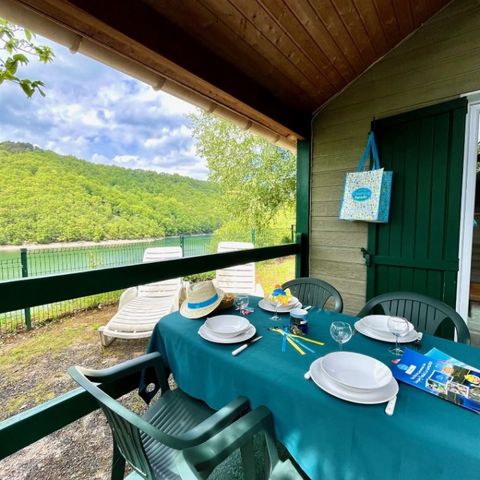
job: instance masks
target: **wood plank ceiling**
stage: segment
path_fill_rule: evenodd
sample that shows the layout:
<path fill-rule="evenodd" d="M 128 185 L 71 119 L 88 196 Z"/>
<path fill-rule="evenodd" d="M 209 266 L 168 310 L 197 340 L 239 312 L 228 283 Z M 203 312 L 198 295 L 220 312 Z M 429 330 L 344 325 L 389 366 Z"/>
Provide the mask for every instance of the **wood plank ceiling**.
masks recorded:
<path fill-rule="evenodd" d="M 283 136 L 293 135 L 300 137 L 308 135 L 311 115 L 444 6 L 450 0 L 136 0 L 18 0 L 23 4 L 81 34 L 142 63 L 167 78 L 182 85 L 262 126 Z"/>

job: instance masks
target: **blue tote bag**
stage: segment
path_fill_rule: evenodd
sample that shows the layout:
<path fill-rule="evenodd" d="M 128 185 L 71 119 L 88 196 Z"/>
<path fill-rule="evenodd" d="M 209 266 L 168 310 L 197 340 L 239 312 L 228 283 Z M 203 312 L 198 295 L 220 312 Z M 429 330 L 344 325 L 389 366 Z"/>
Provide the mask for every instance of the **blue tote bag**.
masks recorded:
<path fill-rule="evenodd" d="M 389 214 L 393 172 L 387 171 L 380 167 L 379 157 L 375 140 L 374 133 L 370 132 L 368 138 L 368 142 L 365 150 L 357 166 L 356 172 L 346 174 L 339 216 L 343 220 L 353 220 L 380 223 L 388 223 Z M 363 171 L 363 168 L 370 155 L 371 154 L 373 161 L 371 170 Z"/>

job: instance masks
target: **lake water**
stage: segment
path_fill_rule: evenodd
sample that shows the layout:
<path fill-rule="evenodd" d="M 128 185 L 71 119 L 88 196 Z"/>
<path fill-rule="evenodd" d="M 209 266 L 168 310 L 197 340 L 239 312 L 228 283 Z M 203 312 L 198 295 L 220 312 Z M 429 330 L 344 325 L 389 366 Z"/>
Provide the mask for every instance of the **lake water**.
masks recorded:
<path fill-rule="evenodd" d="M 33 249 L 27 249 L 27 260 L 28 276 L 34 276 L 72 272 L 132 264 L 142 262 L 144 250 L 149 247 L 172 246 L 181 246 L 181 237 L 169 237 L 162 239 L 136 243 L 130 242 L 88 246 Z M 0 250 L 0 280 L 10 280 L 22 277 L 22 266 L 19 246 L 17 250 Z M 212 234 L 183 236 L 184 257 L 207 254 L 212 252 Z"/>

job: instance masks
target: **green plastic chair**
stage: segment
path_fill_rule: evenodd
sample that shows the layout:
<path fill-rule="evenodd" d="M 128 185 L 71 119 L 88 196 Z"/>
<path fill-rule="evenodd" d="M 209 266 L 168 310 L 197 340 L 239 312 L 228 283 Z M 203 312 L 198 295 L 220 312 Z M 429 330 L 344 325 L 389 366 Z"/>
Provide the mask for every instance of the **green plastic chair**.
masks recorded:
<path fill-rule="evenodd" d="M 424 295 L 411 292 L 392 292 L 379 295 L 371 299 L 360 311 L 357 316 L 362 317 L 377 312 L 379 306 L 386 315 L 405 317 L 415 326 L 416 330 L 422 332 L 432 335 L 436 335 L 438 329 L 445 320 L 451 320 L 456 330 L 458 342 L 468 344 L 470 343 L 470 334 L 467 325 L 459 314 L 450 306 L 436 299 Z"/>
<path fill-rule="evenodd" d="M 339 313 L 343 312 L 343 300 L 340 294 L 333 286 L 326 282 L 319 279 L 308 277 L 302 277 L 285 282 L 282 287 L 284 289 L 289 288 L 292 294 L 300 300 L 303 305 L 309 305 L 323 309 L 330 298 L 334 299 L 335 303 L 333 311 Z"/>
<path fill-rule="evenodd" d="M 258 407 L 227 427 L 222 431 L 200 445 L 183 450 L 177 459 L 178 469 L 183 480 L 195 480 L 208 478 L 216 467 L 239 449 L 241 450 L 244 478 L 247 480 L 256 479 L 255 466 L 253 454 L 253 436 L 258 433 L 264 434 L 267 453 L 266 457 L 265 474 L 262 478 L 273 480 L 298 480 L 303 478 L 294 466 L 290 460 L 281 461 L 279 457 L 275 439 L 272 413 L 265 407 Z"/>
<path fill-rule="evenodd" d="M 68 370 L 73 379 L 96 399 L 106 416 L 112 432 L 114 448 L 111 479 L 124 479 L 125 461 L 129 463 L 134 471 L 128 478 L 152 480 L 157 479 L 180 479 L 174 462 L 179 450 L 203 443 L 249 410 L 248 399 L 241 397 L 237 398 L 220 410 L 216 412 L 209 408 L 206 404 L 187 395 L 181 389 L 169 390 L 166 372 L 160 353 L 151 353 L 103 370 L 91 370 L 75 366 Z M 145 390 L 141 395 L 147 403 L 159 388 L 162 393 L 159 399 L 151 405 L 143 416 L 138 416 L 102 390 L 111 382 L 120 380 L 131 381 L 132 375 L 141 373 L 148 382 L 149 391 Z"/>

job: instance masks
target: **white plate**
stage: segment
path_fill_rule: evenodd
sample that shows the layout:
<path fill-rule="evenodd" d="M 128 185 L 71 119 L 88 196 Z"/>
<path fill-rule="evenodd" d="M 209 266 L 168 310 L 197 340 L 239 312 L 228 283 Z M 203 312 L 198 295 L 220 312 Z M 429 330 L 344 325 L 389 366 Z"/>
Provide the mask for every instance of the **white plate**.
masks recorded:
<path fill-rule="evenodd" d="M 268 301 L 264 299 L 263 299 L 259 301 L 258 306 L 264 310 L 271 312 L 275 312 L 275 306 L 273 305 Z M 292 309 L 297 308 L 301 308 L 301 304 L 300 301 L 297 305 L 294 304 L 286 306 L 282 305 L 278 307 L 278 313 L 286 313 L 291 311 Z"/>
<path fill-rule="evenodd" d="M 346 387 L 364 391 L 379 389 L 384 387 L 392 380 L 392 374 L 390 369 L 383 363 L 371 357 L 356 353 L 344 351 L 346 352 L 335 352 L 324 355 L 321 365 L 325 373 L 334 381 Z"/>
<path fill-rule="evenodd" d="M 388 319 L 391 317 L 387 315 L 368 315 L 361 319 L 365 326 L 371 330 L 381 334 L 389 336 L 391 332 L 388 327 Z M 407 334 L 415 329 L 412 323 L 408 322 L 408 329 Z"/>
<path fill-rule="evenodd" d="M 363 321 L 359 319 L 354 325 L 355 329 L 360 333 L 370 338 L 389 343 L 395 343 L 395 336 L 392 334 L 382 334 L 367 327 Z M 418 337 L 418 332 L 413 330 L 403 336 L 399 337 L 398 342 L 401 343 L 410 343 L 416 341 Z"/>
<path fill-rule="evenodd" d="M 215 343 L 226 344 L 230 344 L 243 342 L 251 338 L 255 335 L 256 331 L 255 327 L 253 325 L 245 332 L 239 335 L 232 337 L 223 337 L 215 334 L 203 325 L 202 325 L 198 331 L 198 334 L 204 339 L 211 342 Z"/>
<path fill-rule="evenodd" d="M 233 337 L 245 332 L 250 328 L 251 324 L 247 319 L 238 315 L 219 315 L 217 316 L 207 318 L 204 324 L 211 333 L 224 337 Z"/>
<path fill-rule="evenodd" d="M 321 365 L 323 358 L 319 358 L 312 363 L 310 367 L 310 374 L 312 379 L 319 388 L 336 397 L 351 402 L 361 404 L 377 404 L 387 402 L 397 395 L 399 389 L 397 381 L 392 377 L 391 381 L 386 386 L 379 389 L 367 391 L 358 391 L 345 388 L 341 385 L 333 381 L 325 374 Z"/>

